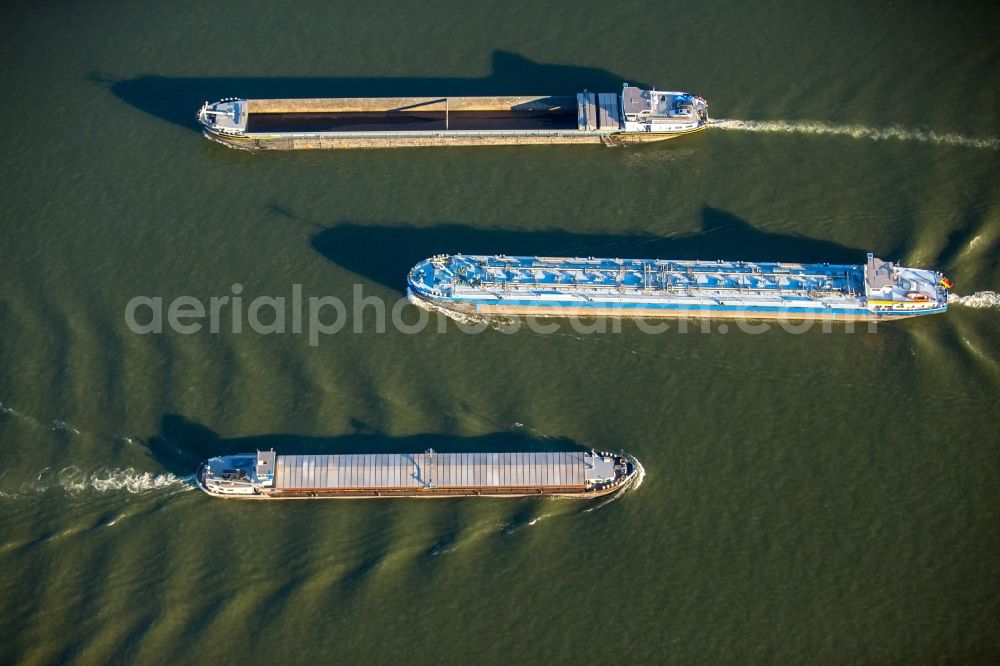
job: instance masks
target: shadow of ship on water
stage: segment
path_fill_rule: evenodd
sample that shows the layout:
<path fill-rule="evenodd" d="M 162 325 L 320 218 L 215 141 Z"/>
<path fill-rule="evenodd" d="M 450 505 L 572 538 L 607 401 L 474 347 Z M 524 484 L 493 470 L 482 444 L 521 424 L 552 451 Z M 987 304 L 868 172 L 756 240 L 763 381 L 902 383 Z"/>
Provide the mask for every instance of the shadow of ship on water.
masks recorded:
<path fill-rule="evenodd" d="M 171 77 L 148 75 L 119 80 L 109 74 L 94 72 L 89 77 L 93 82 L 107 86 L 114 95 L 133 106 L 160 119 L 197 131 L 201 129 L 194 118 L 203 101 L 213 102 L 226 97 L 257 98 L 485 96 L 500 95 L 572 95 L 584 90 L 613 92 L 619 90 L 625 81 L 647 88 L 646 83 L 623 78 L 606 70 L 571 65 L 541 64 L 517 54 L 500 50 L 492 52 L 492 74 L 481 78 L 334 77 Z"/>
<path fill-rule="evenodd" d="M 228 438 L 223 438 L 208 427 L 176 414 L 165 414 L 162 420 L 160 432 L 146 441 L 150 456 L 169 472 L 182 476 L 192 474 L 200 462 L 217 455 L 227 455 L 273 449 L 281 455 L 324 454 L 348 454 L 419 453 L 431 448 L 439 452 L 528 452 L 581 451 L 586 448 L 566 438 L 541 438 L 515 432 L 498 432 L 477 436 L 462 436 L 438 434 L 420 434 L 405 436 L 390 436 L 376 431 L 359 421 L 352 419 L 353 433 L 328 437 L 278 433 Z"/>
<path fill-rule="evenodd" d="M 667 237 L 633 234 L 585 234 L 559 230 L 532 231 L 476 228 L 459 224 L 448 224 L 425 228 L 406 226 L 363 225 L 347 222 L 328 227 L 313 235 L 311 242 L 314 249 L 329 260 L 359 275 L 395 290 L 404 291 L 407 272 L 422 259 L 441 253 L 488 254 L 680 259 L 849 263 L 863 263 L 867 251 L 820 239 L 761 231 L 736 216 L 715 208 L 705 207 L 702 212 L 702 229 L 695 233 Z M 290 211 L 275 204 L 268 207 L 270 213 L 300 220 Z"/>

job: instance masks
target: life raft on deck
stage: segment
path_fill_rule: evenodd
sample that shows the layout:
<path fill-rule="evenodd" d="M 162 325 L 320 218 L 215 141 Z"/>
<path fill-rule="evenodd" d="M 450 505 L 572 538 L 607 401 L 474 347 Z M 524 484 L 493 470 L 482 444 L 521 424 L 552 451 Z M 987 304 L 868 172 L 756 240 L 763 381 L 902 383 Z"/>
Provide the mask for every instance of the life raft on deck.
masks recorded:
<path fill-rule="evenodd" d="M 928 295 L 926 293 L 915 291 L 911 291 L 906 293 L 906 298 L 912 301 L 921 302 L 926 302 L 930 300 Z"/>

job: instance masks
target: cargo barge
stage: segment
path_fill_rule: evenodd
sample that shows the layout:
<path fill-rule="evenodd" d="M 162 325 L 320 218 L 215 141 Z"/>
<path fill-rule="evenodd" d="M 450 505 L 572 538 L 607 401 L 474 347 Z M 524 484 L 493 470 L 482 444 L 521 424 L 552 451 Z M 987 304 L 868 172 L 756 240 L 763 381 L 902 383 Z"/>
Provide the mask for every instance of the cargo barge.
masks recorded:
<path fill-rule="evenodd" d="M 527 453 L 441 453 L 430 449 L 421 453 L 387 454 L 279 455 L 273 450 L 211 458 L 200 465 L 195 475 L 197 486 L 213 497 L 256 499 L 418 497 L 488 496 L 493 497 L 550 496 L 580 498 L 596 498 L 620 491 L 632 484 L 642 468 L 631 456 L 594 451 L 531 452 Z"/>
<path fill-rule="evenodd" d="M 654 318 L 677 317 L 861 321 L 895 319 L 946 312 L 951 283 L 939 272 L 895 265 L 868 254 L 866 264 L 853 265 L 640 259 L 567 258 L 555 257 L 438 255 L 418 263 L 408 274 L 407 295 L 414 304 L 460 318 L 471 315 L 605 316 Z"/>
<path fill-rule="evenodd" d="M 647 90 L 625 84 L 621 93 L 580 93 L 574 96 L 413 97 L 381 98 L 227 99 L 212 103 L 205 102 L 196 115 L 206 137 L 230 147 L 252 151 L 316 149 L 527 144 L 625 143 L 659 141 L 702 130 L 708 125 L 708 104 L 703 98 L 686 92 Z"/>

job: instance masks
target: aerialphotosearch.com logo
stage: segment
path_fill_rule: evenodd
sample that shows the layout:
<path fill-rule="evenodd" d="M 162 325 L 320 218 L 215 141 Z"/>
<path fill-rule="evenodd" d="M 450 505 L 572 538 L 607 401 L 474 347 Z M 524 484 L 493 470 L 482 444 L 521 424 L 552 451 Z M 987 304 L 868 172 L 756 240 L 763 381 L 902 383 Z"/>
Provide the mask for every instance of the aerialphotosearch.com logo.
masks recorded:
<path fill-rule="evenodd" d="M 241 334 L 248 330 L 259 335 L 306 334 L 310 346 L 318 346 L 322 337 L 342 333 L 350 321 L 352 333 L 386 333 L 388 323 L 401 334 L 412 335 L 424 332 L 431 321 L 429 309 L 412 305 L 406 297 L 400 297 L 390 305 L 381 296 L 365 295 L 363 285 L 354 283 L 349 305 L 340 297 L 331 295 L 303 297 L 302 284 L 292 284 L 290 297 L 261 295 L 249 300 L 243 295 L 243 284 L 233 283 L 229 295 L 211 296 L 207 300 L 192 296 L 178 296 L 167 302 L 160 296 L 135 296 L 125 305 L 124 316 L 128 329 L 138 335 L 162 334 L 165 325 L 174 333 L 189 335 L 205 332 L 212 334 Z M 804 334 L 818 325 L 823 332 L 841 331 L 852 334 L 856 330 L 854 321 L 806 320 L 782 317 L 765 320 L 737 317 L 720 320 L 705 318 L 650 319 L 632 316 L 622 307 L 621 314 L 559 317 L 527 315 L 470 316 L 461 314 L 437 317 L 436 332 L 448 332 L 448 321 L 463 333 L 478 334 L 490 328 L 505 334 L 515 333 L 524 326 L 532 332 L 547 335 L 563 331 L 565 326 L 580 335 L 622 332 L 624 318 L 645 334 L 702 332 L 724 334 L 734 329 L 749 334 L 762 334 L 776 327 L 793 334 Z M 871 334 L 877 330 L 873 319 L 864 328 Z"/>

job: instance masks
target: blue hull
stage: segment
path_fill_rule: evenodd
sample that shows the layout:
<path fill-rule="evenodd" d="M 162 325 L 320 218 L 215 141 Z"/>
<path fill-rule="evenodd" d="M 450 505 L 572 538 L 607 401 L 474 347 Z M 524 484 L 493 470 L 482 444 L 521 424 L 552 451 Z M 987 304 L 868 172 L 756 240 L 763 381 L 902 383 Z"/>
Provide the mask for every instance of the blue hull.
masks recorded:
<path fill-rule="evenodd" d="M 766 319 L 815 319 L 858 320 L 897 319 L 947 311 L 947 281 L 937 272 L 896 266 L 869 256 L 868 265 L 849 265 L 670 260 L 440 255 L 421 262 L 408 275 L 408 290 L 412 300 L 451 312 L 480 315 L 597 316 L 642 317 L 704 317 Z"/>

